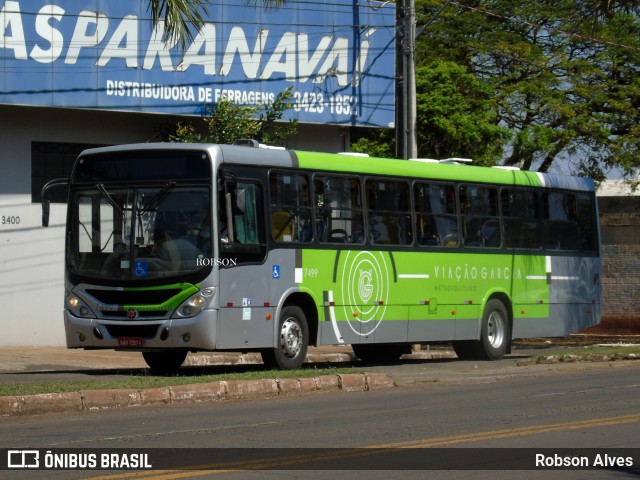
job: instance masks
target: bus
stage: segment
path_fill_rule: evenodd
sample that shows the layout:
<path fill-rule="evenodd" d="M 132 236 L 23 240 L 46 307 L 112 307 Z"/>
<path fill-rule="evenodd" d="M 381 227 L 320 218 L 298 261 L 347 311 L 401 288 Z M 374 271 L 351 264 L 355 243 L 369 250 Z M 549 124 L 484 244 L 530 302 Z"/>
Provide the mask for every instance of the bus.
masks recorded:
<path fill-rule="evenodd" d="M 599 324 L 601 314 L 601 272 L 597 208 L 592 180 L 505 168 L 473 166 L 459 158 L 447 161 L 398 160 L 267 148 L 249 140 L 243 145 L 149 143 L 89 149 L 80 154 L 69 178 L 62 182 L 68 186 L 65 274 L 64 323 L 68 348 L 140 351 L 151 370 L 172 371 L 182 366 L 188 352 L 209 351 L 259 352 L 268 368 L 291 369 L 301 367 L 309 346 L 351 345 L 358 358 L 372 363 L 397 359 L 415 344 L 451 342 L 459 358 L 498 360 L 511 351 L 512 339 L 563 336 Z M 43 223 L 47 224 L 48 208 L 44 208 Z"/>

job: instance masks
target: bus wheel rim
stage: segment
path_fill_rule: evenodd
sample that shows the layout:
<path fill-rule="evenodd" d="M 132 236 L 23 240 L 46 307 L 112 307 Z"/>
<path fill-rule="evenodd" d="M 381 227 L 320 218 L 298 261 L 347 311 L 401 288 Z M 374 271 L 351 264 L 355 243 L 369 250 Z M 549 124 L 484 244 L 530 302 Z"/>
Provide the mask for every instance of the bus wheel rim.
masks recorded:
<path fill-rule="evenodd" d="M 505 333 L 505 322 L 503 317 L 497 312 L 492 312 L 488 319 L 487 328 L 487 338 L 490 344 L 494 348 L 499 348 L 504 343 Z"/>
<path fill-rule="evenodd" d="M 303 334 L 299 324 L 293 318 L 288 318 L 283 323 L 281 330 L 281 347 L 283 352 L 287 357 L 292 358 L 298 355 L 301 349 L 303 338 Z"/>

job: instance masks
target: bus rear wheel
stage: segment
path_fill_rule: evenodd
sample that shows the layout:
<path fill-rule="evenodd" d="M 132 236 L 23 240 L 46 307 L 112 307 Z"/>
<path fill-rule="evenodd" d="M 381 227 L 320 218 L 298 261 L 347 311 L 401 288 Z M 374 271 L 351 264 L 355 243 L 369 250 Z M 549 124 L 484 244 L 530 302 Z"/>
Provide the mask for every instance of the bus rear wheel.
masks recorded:
<path fill-rule="evenodd" d="M 145 361 L 153 372 L 164 374 L 173 372 L 179 369 L 182 365 L 188 353 L 188 350 L 179 349 L 174 350 L 155 352 L 143 352 L 142 354 Z"/>
<path fill-rule="evenodd" d="M 460 359 L 487 360 L 500 360 L 507 352 L 510 341 L 510 332 L 509 319 L 506 308 L 500 300 L 494 298 L 488 301 L 484 311 L 481 328 L 481 336 L 480 340 L 470 341 L 459 341 L 453 342 L 453 346 L 456 353 Z"/>
<path fill-rule="evenodd" d="M 277 346 L 274 348 L 261 351 L 263 362 L 268 368 L 276 368 L 284 370 L 296 369 L 301 367 L 306 357 L 309 338 L 308 327 L 305 314 L 300 307 L 293 305 L 283 307 L 279 320 Z"/>

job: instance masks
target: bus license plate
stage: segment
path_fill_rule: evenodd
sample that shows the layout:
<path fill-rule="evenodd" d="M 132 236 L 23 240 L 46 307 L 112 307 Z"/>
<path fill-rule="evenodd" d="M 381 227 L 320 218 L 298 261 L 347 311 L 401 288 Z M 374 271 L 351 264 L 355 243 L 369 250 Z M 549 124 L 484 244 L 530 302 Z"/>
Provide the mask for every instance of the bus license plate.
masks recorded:
<path fill-rule="evenodd" d="M 118 337 L 118 345 L 122 347 L 127 347 L 131 348 L 136 347 L 143 347 L 144 345 L 144 339 L 140 337 Z"/>

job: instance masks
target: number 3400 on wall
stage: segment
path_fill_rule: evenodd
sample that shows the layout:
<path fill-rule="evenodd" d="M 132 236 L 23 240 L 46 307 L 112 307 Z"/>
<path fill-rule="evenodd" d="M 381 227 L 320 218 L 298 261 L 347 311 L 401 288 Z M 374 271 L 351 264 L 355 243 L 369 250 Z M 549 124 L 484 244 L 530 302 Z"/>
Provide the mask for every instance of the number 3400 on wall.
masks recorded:
<path fill-rule="evenodd" d="M 0 224 L 3 225 L 19 225 L 20 223 L 20 217 L 18 216 L 4 216 L 4 215 L 0 217 Z"/>

